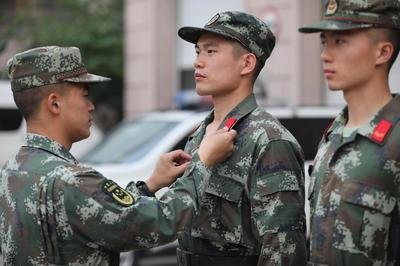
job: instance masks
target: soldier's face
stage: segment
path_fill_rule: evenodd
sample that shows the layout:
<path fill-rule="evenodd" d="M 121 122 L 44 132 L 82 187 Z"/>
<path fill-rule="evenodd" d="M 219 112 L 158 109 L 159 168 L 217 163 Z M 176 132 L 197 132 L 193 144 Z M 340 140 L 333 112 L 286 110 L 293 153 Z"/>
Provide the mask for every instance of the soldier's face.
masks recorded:
<path fill-rule="evenodd" d="M 199 95 L 208 95 L 217 96 L 229 93 L 236 89 L 240 81 L 240 58 L 235 57 L 233 43 L 216 34 L 204 33 L 199 39 L 195 47 L 197 56 L 194 63 L 195 71 L 194 76 L 196 84 L 196 90 Z"/>
<path fill-rule="evenodd" d="M 86 138 L 90 136 L 90 127 L 92 123 L 92 113 L 94 109 L 93 103 L 89 100 L 88 95 L 88 89 L 86 85 L 79 83 L 68 83 L 68 91 L 63 99 L 62 105 L 63 109 L 62 118 L 64 123 L 67 136 L 71 141 L 73 143 Z"/>
<path fill-rule="evenodd" d="M 377 47 L 375 43 L 371 41 L 366 30 L 351 30 L 349 31 L 323 31 L 320 36 L 323 49 L 321 55 L 322 64 L 324 73 L 328 86 L 332 90 L 341 90 L 344 92 L 352 90 L 357 90 L 369 85 L 374 76 L 376 68 L 377 56 Z"/>

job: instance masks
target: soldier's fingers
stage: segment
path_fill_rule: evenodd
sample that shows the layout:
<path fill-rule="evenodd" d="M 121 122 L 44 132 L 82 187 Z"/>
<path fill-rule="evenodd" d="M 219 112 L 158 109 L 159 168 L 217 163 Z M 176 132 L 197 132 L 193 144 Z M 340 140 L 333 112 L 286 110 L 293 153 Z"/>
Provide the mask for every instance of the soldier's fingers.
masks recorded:
<path fill-rule="evenodd" d="M 191 156 L 187 153 L 180 149 L 179 150 L 175 150 L 168 153 L 168 154 L 173 161 L 179 161 L 177 160 L 186 161 L 191 160 Z"/>
<path fill-rule="evenodd" d="M 176 166 L 176 168 L 177 172 L 181 173 L 185 171 L 188 166 L 189 166 L 190 162 L 186 162 L 184 163 Z"/>
<path fill-rule="evenodd" d="M 223 128 L 219 129 L 213 133 L 218 134 L 225 133 L 229 131 L 229 128 L 225 126 Z"/>
<path fill-rule="evenodd" d="M 179 159 L 186 162 L 191 160 L 192 159 L 191 155 L 187 153 L 182 151 L 182 153 L 180 155 Z"/>
<path fill-rule="evenodd" d="M 233 129 L 232 129 L 228 131 L 229 136 L 233 139 L 237 136 L 237 131 Z"/>
<path fill-rule="evenodd" d="M 175 157 L 182 153 L 183 151 L 180 149 L 176 149 L 178 150 L 174 150 L 167 153 L 167 155 L 171 157 Z"/>
<path fill-rule="evenodd" d="M 190 156 L 189 158 L 184 157 L 186 158 L 181 157 L 179 158 L 175 161 L 178 165 L 184 164 L 182 163 L 190 162 L 191 160 Z"/>

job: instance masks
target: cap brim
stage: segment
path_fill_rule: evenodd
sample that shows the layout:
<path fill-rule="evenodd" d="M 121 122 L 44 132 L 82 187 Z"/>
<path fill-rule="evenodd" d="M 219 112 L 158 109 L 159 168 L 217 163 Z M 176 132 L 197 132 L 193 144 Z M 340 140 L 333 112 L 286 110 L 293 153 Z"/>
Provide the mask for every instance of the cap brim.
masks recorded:
<path fill-rule="evenodd" d="M 349 21 L 326 20 L 323 20 L 316 23 L 304 26 L 299 28 L 299 32 L 304 33 L 312 33 L 324 31 L 338 31 L 349 30 L 365 28 L 369 28 L 373 26 L 373 24 L 364 24 L 356 23 Z"/>
<path fill-rule="evenodd" d="M 78 83 L 98 83 L 111 81 L 111 79 L 109 78 L 93 74 L 87 73 L 74 77 L 73 77 L 62 80 L 64 81 Z"/>
<path fill-rule="evenodd" d="M 204 29 L 203 28 L 191 27 L 183 27 L 178 30 L 178 36 L 184 40 L 189 42 L 192 43 L 196 44 L 200 36 L 204 31 Z"/>
<path fill-rule="evenodd" d="M 238 38 L 232 35 L 231 35 L 224 31 L 212 28 L 208 28 L 188 27 L 183 27 L 178 30 L 178 36 L 184 40 L 189 42 L 192 43 L 196 44 L 202 33 L 208 32 L 223 36 L 237 41 L 240 43 L 243 43 Z M 247 46 L 243 44 L 245 47 Z"/>

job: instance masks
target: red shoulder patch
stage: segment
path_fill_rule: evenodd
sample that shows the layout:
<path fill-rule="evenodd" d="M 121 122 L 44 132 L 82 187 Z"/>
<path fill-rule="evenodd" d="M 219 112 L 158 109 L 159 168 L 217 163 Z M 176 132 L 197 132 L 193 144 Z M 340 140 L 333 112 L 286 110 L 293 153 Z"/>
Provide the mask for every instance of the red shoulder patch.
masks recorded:
<path fill-rule="evenodd" d="M 372 139 L 380 143 L 382 143 L 386 136 L 392 126 L 392 123 L 386 120 L 382 119 L 375 128 L 371 136 Z"/>
<path fill-rule="evenodd" d="M 327 138 L 327 134 L 330 128 L 331 128 L 334 121 L 335 120 L 331 120 L 328 125 L 325 129 L 323 133 L 323 137 L 324 137 L 326 141 Z"/>
<path fill-rule="evenodd" d="M 228 127 L 229 130 L 234 126 L 237 120 L 236 118 L 231 117 L 229 118 L 228 118 L 224 126 L 227 127 Z"/>

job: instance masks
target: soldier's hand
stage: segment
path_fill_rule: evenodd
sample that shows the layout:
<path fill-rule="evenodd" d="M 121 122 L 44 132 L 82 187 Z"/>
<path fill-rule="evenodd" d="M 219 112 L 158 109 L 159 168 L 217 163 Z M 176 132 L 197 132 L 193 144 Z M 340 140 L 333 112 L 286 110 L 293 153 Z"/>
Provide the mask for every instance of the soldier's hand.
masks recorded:
<path fill-rule="evenodd" d="M 200 145 L 198 152 L 200 159 L 207 167 L 211 167 L 225 160 L 232 154 L 234 145 L 233 144 L 234 139 L 238 133 L 234 129 L 229 130 L 226 126 L 224 128 L 204 137 Z"/>
<path fill-rule="evenodd" d="M 176 150 L 171 152 L 161 155 L 159 160 L 156 165 L 151 177 L 146 180 L 147 187 L 151 192 L 155 192 L 164 187 L 166 187 L 173 183 L 179 175 L 180 176 L 184 172 L 189 164 L 191 159 L 190 155 L 181 150 Z"/>

